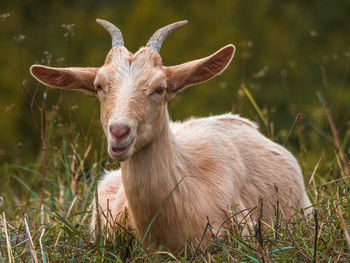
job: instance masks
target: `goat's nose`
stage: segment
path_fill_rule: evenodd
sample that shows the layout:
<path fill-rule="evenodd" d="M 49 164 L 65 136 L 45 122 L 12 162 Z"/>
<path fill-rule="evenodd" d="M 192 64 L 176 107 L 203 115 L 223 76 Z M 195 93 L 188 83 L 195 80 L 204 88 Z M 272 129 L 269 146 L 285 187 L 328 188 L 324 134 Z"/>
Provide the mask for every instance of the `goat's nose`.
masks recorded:
<path fill-rule="evenodd" d="M 114 123 L 110 125 L 110 132 L 112 136 L 116 139 L 120 140 L 126 137 L 130 132 L 130 126 L 123 123 Z"/>

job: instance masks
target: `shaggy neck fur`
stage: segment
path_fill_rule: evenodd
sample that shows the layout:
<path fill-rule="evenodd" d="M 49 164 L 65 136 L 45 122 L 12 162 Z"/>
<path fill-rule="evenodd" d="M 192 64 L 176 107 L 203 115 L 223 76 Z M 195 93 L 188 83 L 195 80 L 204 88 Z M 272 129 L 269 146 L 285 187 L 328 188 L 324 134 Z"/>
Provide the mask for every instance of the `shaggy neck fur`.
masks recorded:
<path fill-rule="evenodd" d="M 170 130 L 168 114 L 166 110 L 161 133 L 152 144 L 135 153 L 131 158 L 126 161 L 121 163 L 122 174 L 125 191 L 136 226 L 136 227 L 142 239 L 152 219 L 170 194 L 172 192 L 171 196 L 167 201 L 153 224 L 151 230 L 152 240 L 162 240 L 167 233 L 163 230 L 175 222 L 182 222 L 176 218 L 183 218 L 182 212 L 176 205 L 179 198 L 179 193 L 185 190 L 182 182 L 177 186 L 181 179 L 182 172 L 183 156 L 181 153 L 180 145 L 176 142 L 175 137 Z M 172 217 L 166 216 L 170 214 L 174 215 Z"/>

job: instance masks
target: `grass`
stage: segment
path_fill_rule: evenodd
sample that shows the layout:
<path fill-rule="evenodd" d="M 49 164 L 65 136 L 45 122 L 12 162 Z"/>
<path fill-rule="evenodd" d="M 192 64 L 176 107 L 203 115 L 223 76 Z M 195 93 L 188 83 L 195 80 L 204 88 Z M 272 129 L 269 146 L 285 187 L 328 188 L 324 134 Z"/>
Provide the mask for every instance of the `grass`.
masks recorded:
<path fill-rule="evenodd" d="M 57 100 L 49 105 L 45 92 L 43 98 L 36 97 L 38 85 L 32 94 L 24 82 L 22 73 L 17 74 L 19 84 L 29 99 L 34 122 L 33 126 L 38 128 L 42 148 L 35 162 L 31 164 L 21 165 L 13 163 L 5 163 L 0 166 L 2 176 L 8 179 L 6 190 L 0 197 L 0 262 L 182 262 L 345 262 L 350 261 L 350 238 L 349 234 L 350 208 L 349 158 L 343 148 L 348 143 L 347 134 L 341 138 L 333 119 L 331 111 L 325 98 L 321 92 L 317 94 L 332 132 L 332 137 L 327 138 L 334 144 L 334 158 L 330 161 L 325 161 L 321 158 L 315 163 L 311 171 L 304 172 L 311 178 L 306 182 L 307 190 L 315 209 L 313 214 L 307 221 L 301 212 L 296 211 L 296 221 L 281 220 L 278 203 L 276 205 L 276 219 L 274 223 L 266 222 L 261 217 L 249 233 L 241 233 L 244 222 L 238 223 L 231 217 L 232 228 L 227 231 L 228 240 L 222 241 L 214 239 L 211 246 L 204 251 L 200 251 L 197 246 L 189 244 L 180 253 L 172 254 L 163 247 L 144 247 L 142 238 L 138 240 L 133 233 L 120 226 L 112 239 L 106 239 L 106 230 L 100 227 L 98 233 L 92 233 L 89 226 L 91 214 L 92 201 L 96 193 L 96 182 L 103 170 L 115 168 L 116 164 L 111 164 L 105 152 L 105 139 L 101 138 L 100 150 L 93 144 L 91 138 L 91 130 L 96 117 L 96 110 L 86 130 L 82 128 L 78 118 L 69 125 L 70 135 L 63 138 L 55 137 L 55 120 L 60 114 L 59 107 L 64 97 L 62 92 Z M 252 93 L 244 86 L 245 100 L 250 103 L 263 123 L 267 136 L 272 137 L 271 123 L 266 115 L 267 111 L 260 108 Z M 298 113 L 282 143 L 288 145 L 288 140 L 297 127 L 302 116 Z M 68 61 L 70 56 L 71 38 L 73 34 L 73 25 L 67 25 Z M 213 230 L 208 223 L 207 231 Z M 303 135 L 300 131 L 296 131 L 299 137 Z M 22 48 L 19 40 L 19 55 Z M 22 60 L 20 55 L 20 67 L 22 70 Z M 36 121 L 36 113 L 40 121 Z M 76 114 L 73 108 L 71 114 Z"/>
<path fill-rule="evenodd" d="M 191 246 L 187 247 L 186 253 L 172 254 L 161 248 L 152 247 L 146 248 L 141 246 L 141 240 L 135 239 L 133 235 L 121 228 L 116 230 L 116 234 L 112 241 L 105 239 L 105 230 L 101 228 L 101 232 L 96 239 L 89 229 L 91 202 L 94 195 L 94 186 L 96 182 L 96 172 L 102 170 L 102 164 L 96 159 L 89 169 L 82 171 L 79 164 L 84 162 L 83 153 L 79 153 L 78 149 L 67 150 L 66 144 L 62 144 L 56 155 L 57 161 L 56 166 L 49 169 L 42 207 L 37 207 L 40 203 L 40 192 L 36 192 L 18 176 L 25 177 L 34 175 L 40 176 L 40 170 L 14 165 L 8 168 L 10 174 L 17 175 L 13 178 L 22 184 L 22 191 L 28 192 L 29 197 L 25 200 L 7 201 L 16 203 L 0 216 L 0 223 L 1 227 L 0 244 L 0 262 L 157 262 L 163 261 L 178 262 L 217 262 L 238 261 L 261 262 L 284 262 L 288 261 L 307 262 L 345 262 L 350 259 L 350 243 L 348 229 L 348 221 L 350 217 L 350 200 L 348 178 L 339 178 L 335 180 L 322 183 L 313 177 L 309 186 L 315 207 L 315 214 L 306 222 L 302 214 L 298 213 L 297 220 L 293 222 L 289 222 L 276 218 L 276 224 L 271 224 L 261 219 L 248 234 L 242 234 L 242 228 L 234 224 L 228 232 L 228 238 L 225 242 L 214 240 L 211 246 L 205 251 L 200 251 Z M 68 175 L 80 175 L 79 183 L 73 184 Z"/>

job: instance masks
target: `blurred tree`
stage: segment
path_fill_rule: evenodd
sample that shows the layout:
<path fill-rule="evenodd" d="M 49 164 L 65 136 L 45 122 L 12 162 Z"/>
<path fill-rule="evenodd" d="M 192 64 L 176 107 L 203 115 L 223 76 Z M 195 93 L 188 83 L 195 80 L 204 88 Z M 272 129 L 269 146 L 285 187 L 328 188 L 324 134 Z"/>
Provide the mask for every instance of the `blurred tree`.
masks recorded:
<path fill-rule="evenodd" d="M 319 102 L 315 93 L 320 89 L 329 100 L 336 122 L 343 134 L 347 128 L 345 124 L 349 119 L 350 92 L 348 88 L 350 51 L 349 24 L 350 2 L 346 0 L 334 2 L 324 0 L 314 1 L 276 1 L 272 0 L 252 1 L 198 1 L 171 0 L 101 1 L 43 1 L 13 0 L 3 2 L 1 12 L 11 14 L 0 19 L 0 80 L 0 118 L 4 128 L 0 130 L 0 160 L 33 161 L 40 148 L 40 131 L 35 127 L 30 106 L 38 85 L 29 74 L 28 69 L 32 63 L 50 64 L 54 66 L 97 66 L 102 64 L 110 46 L 109 35 L 94 22 L 97 17 L 112 21 L 122 30 L 127 47 L 133 52 L 143 45 L 157 28 L 177 20 L 188 19 L 190 23 L 167 40 L 161 51 L 165 65 L 171 65 L 206 56 L 230 42 L 237 46 L 236 55 L 230 67 L 220 76 L 208 82 L 189 89 L 180 94 L 169 106 L 173 119 L 184 119 L 193 115 L 198 116 L 233 111 L 258 121 L 257 115 L 248 100 L 242 96 L 242 85 L 248 88 L 262 109 L 267 112 L 269 119 L 281 133 L 275 133 L 276 140 L 282 142 L 298 111 L 304 113 L 305 122 L 327 130 L 328 125 Z M 49 145 L 54 145 L 56 136 L 69 136 L 68 124 L 82 125 L 85 130 L 97 104 L 96 98 L 72 92 L 64 95 L 63 101 L 52 125 Z M 48 90 L 49 105 L 53 105 L 61 94 L 58 90 Z M 102 133 L 97 120 L 93 127 L 93 138 L 99 142 Z M 35 99 L 40 105 L 45 90 L 40 84 Z M 65 37 L 68 28 L 61 25 L 75 25 L 72 37 Z M 298 148 L 296 133 L 290 142 Z M 33 114 L 38 123 L 39 115 L 37 109 Z M 324 142 L 317 151 L 330 143 Z M 23 85 L 29 96 L 24 93 Z"/>

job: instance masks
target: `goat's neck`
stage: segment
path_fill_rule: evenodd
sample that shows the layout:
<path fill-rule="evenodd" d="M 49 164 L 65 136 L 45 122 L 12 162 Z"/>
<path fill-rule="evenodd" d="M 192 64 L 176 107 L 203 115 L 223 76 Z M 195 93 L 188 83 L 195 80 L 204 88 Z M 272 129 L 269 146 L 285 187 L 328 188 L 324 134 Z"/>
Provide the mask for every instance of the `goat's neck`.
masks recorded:
<path fill-rule="evenodd" d="M 140 216 L 145 217 L 148 212 L 150 217 L 154 217 L 154 212 L 158 210 L 161 205 L 181 180 L 181 171 L 182 155 L 177 142 L 170 129 L 168 115 L 166 115 L 160 135 L 152 144 L 137 152 L 129 159 L 121 164 L 122 174 L 125 191 L 132 212 L 137 219 Z M 177 191 L 173 191 L 171 200 L 175 197 Z M 173 203 L 170 199 L 168 202 Z"/>

